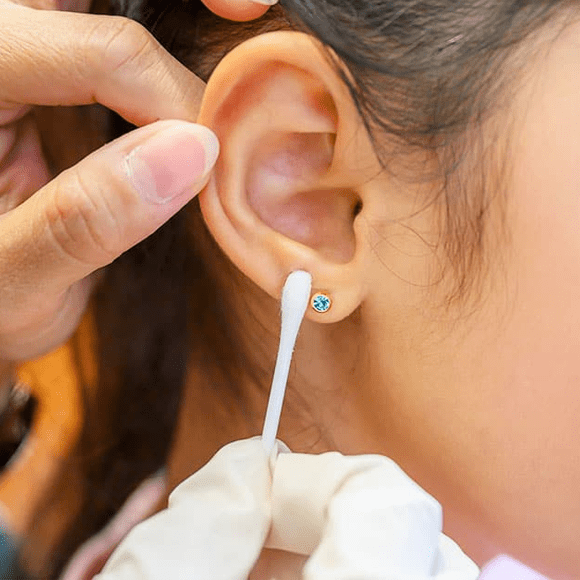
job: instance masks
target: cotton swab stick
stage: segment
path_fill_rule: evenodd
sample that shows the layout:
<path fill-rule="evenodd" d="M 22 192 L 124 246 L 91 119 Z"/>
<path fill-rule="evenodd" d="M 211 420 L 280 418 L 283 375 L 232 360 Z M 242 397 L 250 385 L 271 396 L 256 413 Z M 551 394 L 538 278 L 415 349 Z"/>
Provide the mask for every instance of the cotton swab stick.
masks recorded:
<path fill-rule="evenodd" d="M 262 435 L 262 441 L 267 454 L 270 455 L 275 445 L 292 357 L 298 333 L 307 309 L 310 297 L 312 284 L 312 276 L 307 272 L 299 270 L 291 273 L 287 279 L 282 292 L 281 309 L 281 335 L 278 353 Z"/>

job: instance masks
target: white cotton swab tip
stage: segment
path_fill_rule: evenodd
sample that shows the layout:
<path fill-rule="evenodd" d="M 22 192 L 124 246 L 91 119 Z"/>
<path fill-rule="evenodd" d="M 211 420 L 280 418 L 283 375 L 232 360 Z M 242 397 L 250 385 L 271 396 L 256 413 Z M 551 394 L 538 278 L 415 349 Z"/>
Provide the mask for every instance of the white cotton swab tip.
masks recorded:
<path fill-rule="evenodd" d="M 281 309 L 281 335 L 278 353 L 262 435 L 262 441 L 267 454 L 271 454 L 275 444 L 285 393 L 293 353 L 298 333 L 309 303 L 312 285 L 312 276 L 307 272 L 299 270 L 291 273 L 287 279 L 282 292 Z"/>

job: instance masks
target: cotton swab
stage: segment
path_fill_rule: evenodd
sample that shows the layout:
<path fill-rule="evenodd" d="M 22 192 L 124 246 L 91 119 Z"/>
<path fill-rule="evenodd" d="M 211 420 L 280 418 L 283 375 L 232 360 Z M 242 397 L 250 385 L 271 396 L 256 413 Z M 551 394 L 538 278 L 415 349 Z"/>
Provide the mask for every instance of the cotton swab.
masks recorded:
<path fill-rule="evenodd" d="M 271 454 L 275 444 L 285 393 L 293 353 L 298 333 L 307 309 L 310 297 L 312 284 L 312 276 L 307 272 L 298 270 L 293 272 L 289 275 L 283 288 L 281 304 L 281 335 L 278 353 L 262 435 L 262 441 L 267 454 Z"/>

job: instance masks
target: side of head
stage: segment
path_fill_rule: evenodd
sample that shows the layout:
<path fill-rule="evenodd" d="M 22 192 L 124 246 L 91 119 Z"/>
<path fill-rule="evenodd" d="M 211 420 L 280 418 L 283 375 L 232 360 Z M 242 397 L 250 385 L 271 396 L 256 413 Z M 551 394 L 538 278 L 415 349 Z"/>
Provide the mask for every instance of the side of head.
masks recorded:
<path fill-rule="evenodd" d="M 297 352 L 293 389 L 307 413 L 287 413 L 283 436 L 293 448 L 316 449 L 306 423 L 316 423 L 321 448 L 335 446 L 346 452 L 380 452 L 392 457 L 445 505 L 448 531 L 480 562 L 504 550 L 559 579 L 580 570 L 576 544 L 580 513 L 571 509 L 580 480 L 577 452 L 577 337 L 580 333 L 580 297 L 576 288 L 580 241 L 574 219 L 578 206 L 575 175 L 578 83 L 565 72 L 579 66 L 574 6 L 566 2 L 404 1 L 285 0 L 258 23 L 243 25 L 216 21 L 197 3 L 180 4 L 163 19 L 153 6 L 148 17 L 165 43 L 209 81 L 199 121 L 211 127 L 219 136 L 223 150 L 212 180 L 191 210 L 191 240 L 200 257 L 192 303 L 194 360 L 212 369 L 220 405 L 230 391 L 232 410 L 245 399 L 244 419 L 252 432 L 261 416 L 278 333 L 277 301 L 286 275 L 297 268 L 311 272 L 315 289 L 330 292 L 334 304 L 327 314 L 310 313 Z M 190 404 L 200 423 L 207 410 L 199 391 Z M 570 531 L 563 540 L 554 520 Z M 181 21 L 184 12 L 191 14 L 190 26 Z M 207 295 L 214 296 L 210 313 Z"/>

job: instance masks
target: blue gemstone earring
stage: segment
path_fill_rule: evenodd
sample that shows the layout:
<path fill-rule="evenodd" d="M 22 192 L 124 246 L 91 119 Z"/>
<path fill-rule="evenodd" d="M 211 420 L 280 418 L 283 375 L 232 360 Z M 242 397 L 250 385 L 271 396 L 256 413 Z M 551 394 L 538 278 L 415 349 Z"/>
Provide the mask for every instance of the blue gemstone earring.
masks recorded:
<path fill-rule="evenodd" d="M 324 313 L 328 312 L 331 307 L 332 302 L 329 296 L 323 293 L 317 293 L 312 296 L 311 305 L 314 310 L 319 313 Z"/>

